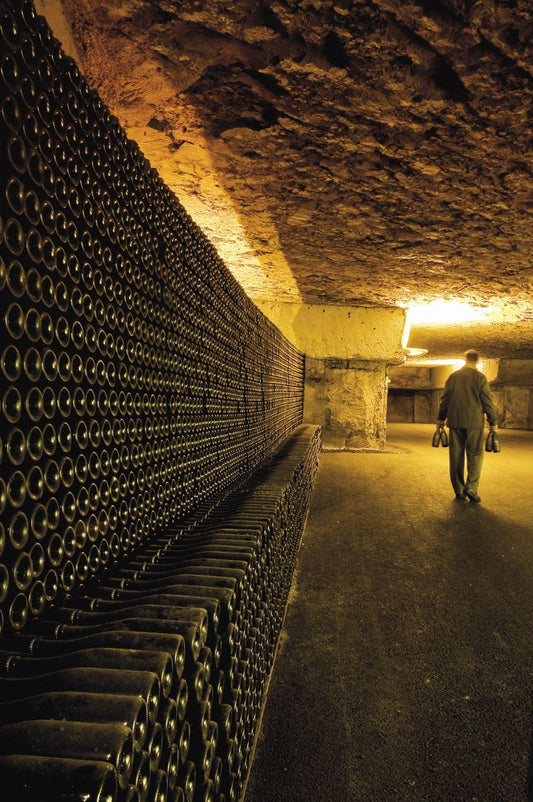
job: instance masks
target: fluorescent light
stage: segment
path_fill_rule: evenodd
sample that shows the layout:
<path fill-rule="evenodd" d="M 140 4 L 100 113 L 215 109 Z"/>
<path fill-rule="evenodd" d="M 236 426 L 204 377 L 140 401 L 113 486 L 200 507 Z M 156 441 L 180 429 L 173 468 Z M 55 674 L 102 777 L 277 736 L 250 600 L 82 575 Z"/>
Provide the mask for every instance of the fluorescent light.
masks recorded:
<path fill-rule="evenodd" d="M 415 358 L 413 359 L 409 359 L 405 364 L 406 367 L 425 367 L 429 368 L 447 366 L 458 368 L 464 367 L 465 359 L 433 359 Z"/>

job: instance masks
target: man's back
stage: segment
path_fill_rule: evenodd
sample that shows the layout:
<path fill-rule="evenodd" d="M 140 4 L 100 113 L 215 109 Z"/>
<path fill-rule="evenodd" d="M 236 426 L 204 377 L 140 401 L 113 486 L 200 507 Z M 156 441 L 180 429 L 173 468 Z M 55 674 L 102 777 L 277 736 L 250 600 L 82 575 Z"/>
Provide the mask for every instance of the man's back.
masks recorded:
<path fill-rule="evenodd" d="M 439 419 L 448 418 L 448 426 L 455 428 L 484 428 L 484 413 L 486 413 L 489 424 L 494 426 L 495 420 L 495 413 L 486 377 L 474 367 L 466 366 L 450 375 L 446 383 L 439 412 Z"/>

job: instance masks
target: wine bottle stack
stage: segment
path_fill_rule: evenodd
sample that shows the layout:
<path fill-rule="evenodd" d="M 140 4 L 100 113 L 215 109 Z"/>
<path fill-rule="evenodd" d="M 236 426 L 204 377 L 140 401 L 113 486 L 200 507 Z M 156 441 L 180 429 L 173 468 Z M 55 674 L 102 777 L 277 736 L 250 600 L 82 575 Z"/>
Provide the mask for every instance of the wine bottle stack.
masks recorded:
<path fill-rule="evenodd" d="M 279 633 L 317 459 L 320 433 L 302 424 L 304 358 L 250 301 L 204 235 L 62 49 L 30 0 L 0 0 L 0 156 L 4 167 L 0 195 L 0 773 L 19 787 L 22 800 L 69 798 L 150 802 L 238 799 L 244 785 L 264 690 Z"/>
<path fill-rule="evenodd" d="M 171 527 L 132 556 L 107 567 L 103 575 L 57 601 L 20 631 L 5 639 L 0 656 L 0 713 L 0 752 L 7 752 L 0 765 L 11 773 L 25 771 L 32 753 L 40 765 L 52 759 L 67 772 L 74 761 L 95 761 L 100 768 L 91 775 L 94 790 L 112 782 L 104 765 L 113 767 L 116 799 L 128 799 L 135 792 L 141 800 L 239 800 L 244 789 L 266 688 L 277 645 L 319 453 L 320 433 L 316 427 L 301 426 L 272 460 L 239 491 L 226 498 L 195 530 Z M 60 710 L 62 722 L 52 721 Z M 81 777 L 88 784 L 86 766 Z"/>
<path fill-rule="evenodd" d="M 302 420 L 303 358 L 248 299 L 208 241 L 84 79 L 73 61 L 65 56 L 43 18 L 36 15 L 32 2 L 0 0 L 0 156 L 7 169 L 0 191 L 0 422 L 2 473 L 0 480 L 0 611 L 5 630 L 19 630 L 61 592 L 70 592 L 172 523 L 188 521 L 192 525 L 275 451 Z"/>

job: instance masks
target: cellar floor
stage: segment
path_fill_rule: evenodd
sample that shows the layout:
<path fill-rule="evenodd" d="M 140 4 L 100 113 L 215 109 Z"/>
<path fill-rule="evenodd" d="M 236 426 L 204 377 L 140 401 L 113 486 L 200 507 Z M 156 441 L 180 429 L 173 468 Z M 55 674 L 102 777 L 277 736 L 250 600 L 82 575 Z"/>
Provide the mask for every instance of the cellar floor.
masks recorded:
<path fill-rule="evenodd" d="M 480 486 L 481 504 L 456 501 L 448 479 L 447 450 L 431 448 L 432 425 L 389 424 L 387 453 L 323 453 L 245 799 L 249 802 L 376 802 L 411 800 L 427 802 L 519 802 L 532 798 L 533 532 L 533 432 L 500 430 L 501 454 L 486 454 Z"/>

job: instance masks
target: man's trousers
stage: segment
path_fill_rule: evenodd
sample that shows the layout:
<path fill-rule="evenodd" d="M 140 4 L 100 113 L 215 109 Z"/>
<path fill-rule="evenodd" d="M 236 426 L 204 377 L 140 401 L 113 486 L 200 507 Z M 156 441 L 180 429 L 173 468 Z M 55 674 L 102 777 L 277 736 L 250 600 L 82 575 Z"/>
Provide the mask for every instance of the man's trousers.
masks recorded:
<path fill-rule="evenodd" d="M 449 428 L 449 462 L 451 483 L 456 494 L 461 494 L 466 490 L 477 494 L 484 454 L 484 428 Z M 464 478 L 465 454 L 467 471 L 466 483 Z"/>

